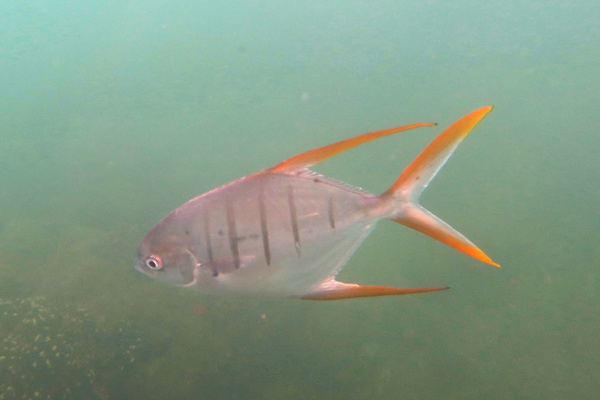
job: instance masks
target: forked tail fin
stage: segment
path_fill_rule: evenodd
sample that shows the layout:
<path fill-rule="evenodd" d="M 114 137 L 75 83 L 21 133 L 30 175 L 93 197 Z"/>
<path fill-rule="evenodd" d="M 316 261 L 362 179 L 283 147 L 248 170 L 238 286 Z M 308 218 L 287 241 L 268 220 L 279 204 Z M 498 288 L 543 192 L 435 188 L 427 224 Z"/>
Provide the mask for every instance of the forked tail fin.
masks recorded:
<path fill-rule="evenodd" d="M 483 117 L 492 110 L 492 106 L 486 106 L 472 112 L 456 121 L 435 138 L 413 161 L 402 173 L 399 177 L 380 197 L 385 198 L 390 196 L 397 205 L 397 213 L 392 219 L 397 222 L 421 232 L 440 241 L 455 249 L 493 266 L 501 267 L 469 240 L 449 225 L 428 211 L 419 204 L 419 197 L 436 174 L 449 158 L 460 143 Z"/>

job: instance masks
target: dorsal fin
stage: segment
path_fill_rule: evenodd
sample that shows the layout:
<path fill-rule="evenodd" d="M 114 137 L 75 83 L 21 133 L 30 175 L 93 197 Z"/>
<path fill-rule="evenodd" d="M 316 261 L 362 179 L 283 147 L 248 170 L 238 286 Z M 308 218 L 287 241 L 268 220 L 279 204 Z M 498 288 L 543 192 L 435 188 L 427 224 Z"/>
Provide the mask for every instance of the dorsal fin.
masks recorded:
<path fill-rule="evenodd" d="M 347 183 L 336 179 L 325 176 L 308 168 L 304 168 L 297 171 L 295 173 L 296 176 L 310 178 L 308 179 L 316 180 L 324 184 L 326 184 L 352 192 L 368 196 L 372 196 L 374 194 L 360 187 L 353 185 Z"/>
<path fill-rule="evenodd" d="M 294 156 L 268 169 L 271 172 L 278 172 L 287 173 L 296 171 L 308 167 L 326 159 L 334 155 L 359 145 L 382 137 L 420 127 L 437 125 L 435 123 L 427 122 L 423 122 L 413 124 L 385 129 L 371 132 L 363 134 L 302 153 Z"/>

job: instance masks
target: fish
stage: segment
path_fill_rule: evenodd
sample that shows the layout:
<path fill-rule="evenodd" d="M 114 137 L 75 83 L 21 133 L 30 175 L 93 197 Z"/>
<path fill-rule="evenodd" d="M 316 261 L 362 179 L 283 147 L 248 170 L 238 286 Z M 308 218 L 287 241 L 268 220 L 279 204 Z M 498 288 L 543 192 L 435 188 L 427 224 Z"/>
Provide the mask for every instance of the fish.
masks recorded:
<path fill-rule="evenodd" d="M 241 178 L 193 198 L 174 210 L 156 224 L 143 239 L 137 250 L 134 265 L 137 270 L 153 278 L 178 286 L 196 289 L 203 293 L 215 295 L 328 300 L 423 293 L 448 289 L 448 287 L 420 287 L 410 288 L 363 285 L 337 281 L 336 276 L 379 221 L 388 219 L 418 231 L 486 264 L 501 267 L 463 235 L 419 204 L 419 198 L 430 182 L 474 126 L 492 110 L 493 106 L 484 106 L 457 120 L 431 141 L 388 188 L 379 195 L 325 176 L 309 168 L 315 164 L 356 146 L 390 135 L 417 128 L 437 125 L 431 122 L 422 122 L 370 132 L 298 154 L 267 169 Z"/>

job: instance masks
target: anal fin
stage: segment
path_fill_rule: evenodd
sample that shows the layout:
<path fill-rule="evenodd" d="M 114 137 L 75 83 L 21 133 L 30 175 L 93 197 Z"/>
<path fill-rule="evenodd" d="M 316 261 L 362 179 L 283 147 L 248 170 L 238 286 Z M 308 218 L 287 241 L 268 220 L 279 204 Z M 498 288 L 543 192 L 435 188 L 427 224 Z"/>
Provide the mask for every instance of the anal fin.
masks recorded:
<path fill-rule="evenodd" d="M 320 286 L 314 291 L 300 297 L 301 299 L 310 300 L 335 300 L 355 298 L 371 297 L 397 295 L 415 294 L 449 289 L 449 287 L 436 287 L 414 288 L 401 288 L 385 286 L 366 286 L 355 284 L 349 284 L 332 280 Z"/>

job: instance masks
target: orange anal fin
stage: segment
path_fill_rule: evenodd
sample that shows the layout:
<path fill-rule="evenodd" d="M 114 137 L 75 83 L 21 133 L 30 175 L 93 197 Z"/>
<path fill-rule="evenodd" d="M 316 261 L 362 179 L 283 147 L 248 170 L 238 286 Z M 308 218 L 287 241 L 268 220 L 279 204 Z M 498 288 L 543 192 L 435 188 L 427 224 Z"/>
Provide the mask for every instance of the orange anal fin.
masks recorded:
<path fill-rule="evenodd" d="M 268 169 L 270 172 L 287 172 L 294 171 L 311 166 L 332 156 L 339 153 L 364 143 L 389 135 L 420 127 L 437 125 L 435 123 L 427 122 L 422 122 L 413 124 L 381 130 L 363 134 L 344 140 L 305 152 L 292 157 Z"/>
<path fill-rule="evenodd" d="M 369 297 L 413 294 L 444 290 L 450 289 L 447 287 L 408 288 L 400 288 L 384 286 L 365 286 L 354 284 L 350 284 L 334 281 L 325 287 L 321 288 L 300 297 L 301 299 L 312 300 L 334 300 Z"/>

